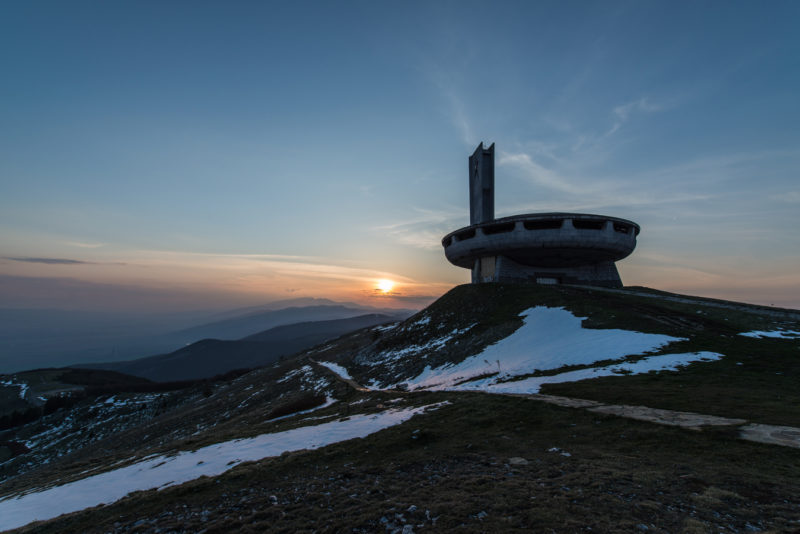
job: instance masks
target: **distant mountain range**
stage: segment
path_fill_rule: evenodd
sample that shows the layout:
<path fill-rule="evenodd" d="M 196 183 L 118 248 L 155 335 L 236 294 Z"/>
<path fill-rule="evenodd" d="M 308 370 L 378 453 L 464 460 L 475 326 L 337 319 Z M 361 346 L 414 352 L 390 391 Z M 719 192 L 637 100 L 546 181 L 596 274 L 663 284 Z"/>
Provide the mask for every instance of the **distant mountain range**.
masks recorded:
<path fill-rule="evenodd" d="M 236 340 L 276 326 L 302 322 L 342 319 L 367 314 L 382 314 L 404 318 L 412 314 L 416 310 L 378 308 L 350 303 L 338 303 L 328 299 L 299 298 L 273 302 L 258 306 L 236 309 L 223 312 L 198 311 L 182 313 L 106 313 L 70 310 L 28 309 L 0 309 L 0 374 L 47 367 L 58 367 L 78 363 L 123 361 L 155 354 L 164 354 L 203 339 Z"/>
<path fill-rule="evenodd" d="M 236 369 L 259 367 L 273 363 L 283 356 L 292 354 L 358 329 L 398 321 L 403 317 L 381 314 L 367 314 L 359 316 L 320 321 L 309 321 L 273 327 L 237 340 L 203 339 L 170 353 L 129 361 L 79 365 L 74 367 L 110 370 L 162 382 L 208 378 Z M 301 308 L 257 313 L 243 320 L 231 319 L 190 329 L 191 333 L 214 332 L 230 335 L 234 332 L 249 331 L 253 325 L 285 320 L 295 317 L 345 313 L 351 309 L 338 306 L 320 306 L 313 309 Z"/>
<path fill-rule="evenodd" d="M 236 340 L 278 326 L 306 322 L 326 321 L 353 317 L 364 314 L 368 310 L 373 313 L 403 318 L 410 316 L 413 310 L 377 310 L 334 303 L 330 304 L 306 306 L 294 306 L 275 310 L 263 309 L 248 312 L 231 317 L 186 329 L 170 334 L 175 341 L 182 344 L 208 338 L 224 340 Z"/>

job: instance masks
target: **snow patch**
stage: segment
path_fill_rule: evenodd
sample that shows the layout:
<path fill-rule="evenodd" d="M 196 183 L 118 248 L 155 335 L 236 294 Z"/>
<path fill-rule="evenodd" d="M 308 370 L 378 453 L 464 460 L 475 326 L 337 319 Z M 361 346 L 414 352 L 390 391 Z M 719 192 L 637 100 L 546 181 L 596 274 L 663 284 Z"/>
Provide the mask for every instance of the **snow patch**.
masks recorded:
<path fill-rule="evenodd" d="M 543 384 L 563 383 L 623 374 L 642 374 L 654 371 L 675 371 L 693 362 L 700 361 L 713 361 L 722 358 L 722 354 L 710 352 L 697 352 L 693 353 L 671 354 L 652 356 L 635 362 L 615 364 L 607 366 L 582 369 L 549 376 L 530 377 L 520 380 L 497 383 L 497 377 L 486 378 L 448 387 L 439 386 L 431 389 L 476 391 L 475 390 L 493 393 L 537 394 Z"/>
<path fill-rule="evenodd" d="M 411 357 L 420 357 L 424 358 L 428 355 L 422 353 L 437 351 L 445 347 L 448 342 L 455 337 L 464 333 L 476 325 L 474 324 L 461 329 L 455 329 L 448 334 L 437 338 L 432 339 L 426 343 L 419 345 L 409 345 L 404 348 L 386 351 L 378 355 L 373 361 L 368 364 L 373 366 L 391 364 L 399 360 Z"/>
<path fill-rule="evenodd" d="M 406 329 L 410 329 L 418 326 L 422 326 L 426 325 L 430 323 L 431 317 L 428 315 L 423 316 L 423 317 L 407 326 Z"/>
<path fill-rule="evenodd" d="M 310 413 L 327 407 L 338 401 L 334 398 L 326 395 L 326 399 L 324 403 L 316 407 L 282 416 L 270 419 L 267 420 L 270 422 L 277 422 L 277 421 L 293 417 Z"/>
<path fill-rule="evenodd" d="M 438 408 L 447 402 L 412 408 L 394 409 L 372 414 L 356 414 L 348 418 L 249 438 L 237 439 L 208 446 L 192 451 L 183 451 L 171 456 L 156 456 L 127 466 L 33 493 L 8 497 L 0 500 L 0 530 L 18 528 L 33 521 L 50 519 L 60 515 L 119 500 L 131 492 L 153 489 L 160 489 L 179 484 L 204 476 L 217 476 L 243 462 L 256 461 L 288 451 L 319 448 L 334 443 L 356 438 L 362 438 L 386 428 L 400 424 L 417 414 Z"/>
<path fill-rule="evenodd" d="M 332 362 L 320 361 L 316 362 L 323 366 L 327 368 L 342 378 L 352 380 L 352 378 L 348 372 L 344 367 Z"/>
<path fill-rule="evenodd" d="M 745 337 L 758 338 L 756 339 L 765 338 L 795 339 L 800 338 L 800 331 L 788 330 L 775 330 L 771 331 L 753 331 L 737 334 Z"/>
<path fill-rule="evenodd" d="M 298 369 L 293 370 L 289 372 L 283 377 L 276 382 L 282 383 L 286 382 L 299 375 L 308 373 L 313 372 L 312 368 L 308 365 L 304 365 L 304 366 Z"/>
<path fill-rule="evenodd" d="M 408 381 L 409 389 L 448 389 L 461 382 L 494 373 L 493 381 L 543 370 L 549 370 L 571 365 L 587 365 L 602 360 L 617 360 L 629 355 L 640 354 L 652 351 L 672 342 L 684 339 L 665 335 L 615 329 L 584 329 L 581 325 L 581 318 L 562 308 L 552 308 L 537 306 L 523 312 L 524 324 L 509 336 L 485 348 L 482 353 L 469 357 L 457 364 L 448 364 L 435 368 L 426 367 L 420 375 Z M 387 356 L 397 358 L 416 345 Z"/>

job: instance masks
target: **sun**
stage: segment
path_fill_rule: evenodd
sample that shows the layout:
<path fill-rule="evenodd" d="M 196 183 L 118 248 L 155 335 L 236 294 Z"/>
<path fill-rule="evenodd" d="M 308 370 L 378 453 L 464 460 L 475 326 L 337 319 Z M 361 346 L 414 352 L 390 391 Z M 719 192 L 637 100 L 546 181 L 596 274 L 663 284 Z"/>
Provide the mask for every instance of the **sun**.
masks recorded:
<path fill-rule="evenodd" d="M 380 279 L 377 283 L 377 289 L 381 291 L 382 293 L 387 294 L 392 290 L 395 285 L 393 281 L 386 279 Z"/>

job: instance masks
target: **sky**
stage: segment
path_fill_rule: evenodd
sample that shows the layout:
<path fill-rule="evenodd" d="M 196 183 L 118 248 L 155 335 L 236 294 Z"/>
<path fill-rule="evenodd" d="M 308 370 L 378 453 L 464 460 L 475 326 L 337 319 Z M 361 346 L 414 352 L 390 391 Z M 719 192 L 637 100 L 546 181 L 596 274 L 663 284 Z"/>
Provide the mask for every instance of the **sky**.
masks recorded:
<path fill-rule="evenodd" d="M 664 1 L 410 2 L 29 2 L 4 3 L 0 28 L 0 307 L 158 311 L 255 305 L 271 300 L 310 296 L 396 307 L 423 306 L 455 285 L 469 281 L 469 272 L 446 262 L 440 240 L 447 233 L 469 223 L 467 158 L 480 142 L 496 143 L 496 216 L 542 211 L 580 211 L 632 219 L 642 227 L 636 251 L 618 265 L 624 284 L 800 309 L 800 35 L 798 2 Z M 391 292 L 377 289 L 381 279 L 394 281 Z"/>

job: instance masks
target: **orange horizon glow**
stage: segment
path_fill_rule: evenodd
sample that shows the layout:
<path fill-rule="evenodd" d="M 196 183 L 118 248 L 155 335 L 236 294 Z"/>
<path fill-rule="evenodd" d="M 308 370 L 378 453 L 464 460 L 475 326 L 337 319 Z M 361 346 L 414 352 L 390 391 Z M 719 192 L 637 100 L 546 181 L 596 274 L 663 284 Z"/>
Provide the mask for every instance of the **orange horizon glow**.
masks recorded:
<path fill-rule="evenodd" d="M 377 281 L 377 289 L 383 293 L 383 294 L 387 294 L 391 292 L 395 284 L 392 280 L 386 279 L 381 279 Z"/>

